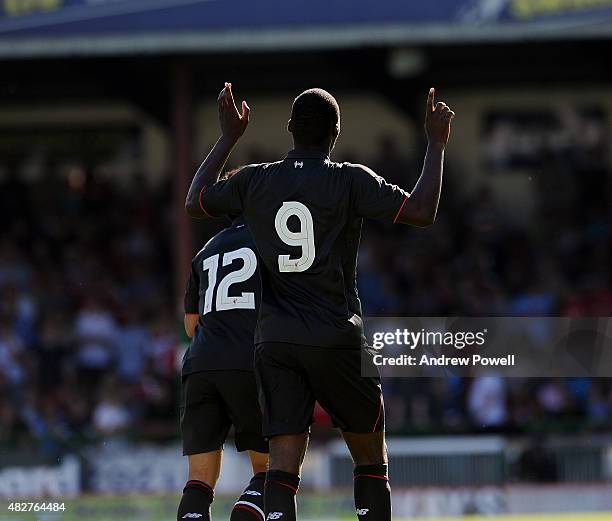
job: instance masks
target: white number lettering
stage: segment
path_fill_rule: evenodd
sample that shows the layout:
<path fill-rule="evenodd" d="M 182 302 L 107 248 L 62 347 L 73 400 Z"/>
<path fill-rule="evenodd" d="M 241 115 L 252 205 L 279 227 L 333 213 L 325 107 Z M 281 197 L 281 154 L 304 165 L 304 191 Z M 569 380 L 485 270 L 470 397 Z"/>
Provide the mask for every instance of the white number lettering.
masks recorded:
<path fill-rule="evenodd" d="M 241 268 L 226 275 L 220 282 L 217 290 L 216 305 L 218 311 L 235 308 L 246 309 L 255 309 L 255 297 L 253 292 L 243 292 L 241 296 L 229 297 L 229 288 L 233 284 L 245 281 L 254 275 L 257 264 L 257 260 L 253 251 L 248 248 L 240 248 L 223 256 L 223 267 L 232 264 L 235 259 L 242 259 L 243 265 Z"/>
<path fill-rule="evenodd" d="M 224 253 L 222 262 L 223 266 L 231 265 L 235 259 L 239 259 L 243 261 L 243 266 L 237 270 L 228 273 L 220 282 L 217 288 L 216 301 L 216 310 L 221 311 L 231 309 L 255 309 L 255 296 L 253 292 L 242 292 L 240 296 L 229 297 L 229 290 L 231 285 L 246 281 L 254 275 L 257 265 L 257 260 L 253 251 L 248 248 L 241 248 L 232 252 Z M 220 255 L 217 254 L 207 258 L 203 262 L 203 270 L 208 272 L 208 285 L 204 297 L 204 306 L 203 315 L 212 311 L 213 295 L 215 289 Z"/>
<path fill-rule="evenodd" d="M 212 310 L 212 298 L 216 282 L 219 259 L 219 254 L 217 254 L 207 258 L 203 262 L 203 270 L 208 272 L 208 286 L 205 293 L 204 300 L 204 307 L 203 314 L 206 314 Z"/>
<path fill-rule="evenodd" d="M 284 202 L 277 213 L 275 220 L 275 228 L 280 239 L 289 246 L 302 247 L 301 257 L 292 260 L 289 255 L 278 255 L 279 272 L 302 272 L 311 267 L 315 259 L 314 227 L 312 215 L 309 210 L 304 204 L 294 201 Z M 288 219 L 293 216 L 297 217 L 300 222 L 300 229 L 296 232 L 292 232 L 288 227 Z"/>

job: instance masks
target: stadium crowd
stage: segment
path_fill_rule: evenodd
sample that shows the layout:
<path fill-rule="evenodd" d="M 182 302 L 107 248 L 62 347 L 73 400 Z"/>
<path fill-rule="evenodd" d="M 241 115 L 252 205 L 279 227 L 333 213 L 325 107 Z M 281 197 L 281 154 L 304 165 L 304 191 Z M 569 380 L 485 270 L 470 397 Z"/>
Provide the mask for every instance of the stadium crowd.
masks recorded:
<path fill-rule="evenodd" d="M 0 239 L 0 447 L 37 447 L 51 456 L 85 441 L 104 439 L 124 440 L 134 436 L 159 441 L 177 438 L 178 385 L 176 369 L 183 343 L 172 288 L 172 233 L 170 186 L 150 188 L 135 177 L 133 186 L 117 186 L 101 171 L 72 167 L 68 172 L 28 182 L 7 170 L 0 183 L 0 217 L 3 229 Z M 418 231 L 372 223 L 365 227 L 359 261 L 359 290 L 366 316 L 501 316 L 562 315 L 610 316 L 612 309 L 609 160 L 603 139 L 587 138 L 547 152 L 534 179 L 538 205 L 534 222 L 526 228 L 498 209 L 494 194 L 485 186 L 468 196 L 460 191 L 461 176 L 448 165 L 438 222 L 430 229 Z M 612 428 L 612 383 L 603 379 L 509 379 L 485 377 L 440 379 L 392 379 L 384 382 L 389 433 L 568 430 Z M 391 182 L 402 183 L 406 170 L 414 170 L 415 158 L 403 157 L 392 138 L 382 138 L 376 158 L 349 158 L 368 164 Z"/>
<path fill-rule="evenodd" d="M 138 189 L 114 186 L 103 172 L 89 173 L 75 166 L 65 175 L 49 175 L 29 185 L 16 176 L 7 176 L 0 187 L 0 214 L 4 224 L 0 248 L 0 445 L 28 446 L 34 440 L 50 454 L 87 439 L 115 438 L 137 432 L 151 439 L 168 439 L 176 437 L 176 358 L 179 344 L 176 307 L 172 303 L 172 259 L 169 249 L 170 237 L 168 187 L 148 192 L 137 178 Z"/>

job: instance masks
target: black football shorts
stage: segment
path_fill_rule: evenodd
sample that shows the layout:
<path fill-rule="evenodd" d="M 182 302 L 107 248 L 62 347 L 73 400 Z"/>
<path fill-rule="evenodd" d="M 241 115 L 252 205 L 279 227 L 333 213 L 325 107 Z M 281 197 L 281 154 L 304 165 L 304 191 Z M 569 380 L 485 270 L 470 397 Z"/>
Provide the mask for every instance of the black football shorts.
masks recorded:
<path fill-rule="evenodd" d="M 309 430 L 316 400 L 331 417 L 335 426 L 346 432 L 357 433 L 368 433 L 385 430 L 384 405 L 379 377 L 361 377 L 361 349 L 316 347 L 286 343 L 265 342 L 256 346 L 255 357 L 255 374 L 259 390 L 259 399 L 263 414 L 263 434 L 266 439 L 279 435 L 300 433 Z"/>
<path fill-rule="evenodd" d="M 220 370 L 197 372 L 184 376 L 182 380 L 181 415 L 181 427 L 183 443 L 183 455 L 190 455 L 213 451 L 223 447 L 231 426 L 235 427 L 235 444 L 238 451 L 251 450 L 263 453 L 268 453 L 268 445 L 261 433 L 262 418 L 258 402 L 256 385 L 253 373 L 248 371 L 232 371 Z"/>

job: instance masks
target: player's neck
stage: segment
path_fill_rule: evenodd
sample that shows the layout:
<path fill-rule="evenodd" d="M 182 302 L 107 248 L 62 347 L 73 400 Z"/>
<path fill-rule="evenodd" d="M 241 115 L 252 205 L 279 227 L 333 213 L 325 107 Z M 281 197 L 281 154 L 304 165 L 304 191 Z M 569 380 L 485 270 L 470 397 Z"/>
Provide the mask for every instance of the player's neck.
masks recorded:
<path fill-rule="evenodd" d="M 309 155 L 318 154 L 328 156 L 330 155 L 330 147 L 327 145 L 323 146 L 317 145 L 319 146 L 311 145 L 302 145 L 294 142 L 294 147 L 293 149 L 295 153 L 303 152 Z"/>

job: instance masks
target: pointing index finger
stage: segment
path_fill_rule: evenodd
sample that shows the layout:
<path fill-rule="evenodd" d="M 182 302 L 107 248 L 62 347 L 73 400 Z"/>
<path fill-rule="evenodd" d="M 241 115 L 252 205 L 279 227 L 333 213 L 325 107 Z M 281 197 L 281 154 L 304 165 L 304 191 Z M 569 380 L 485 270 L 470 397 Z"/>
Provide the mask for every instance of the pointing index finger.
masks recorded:
<path fill-rule="evenodd" d="M 228 102 L 230 105 L 231 106 L 236 107 L 233 95 L 232 89 L 232 85 L 233 84 L 229 83 L 227 85 L 227 92 Z"/>
<path fill-rule="evenodd" d="M 429 112 L 433 112 L 435 109 L 434 99 L 435 97 L 435 90 L 433 87 L 429 89 L 427 100 L 427 107 Z"/>

